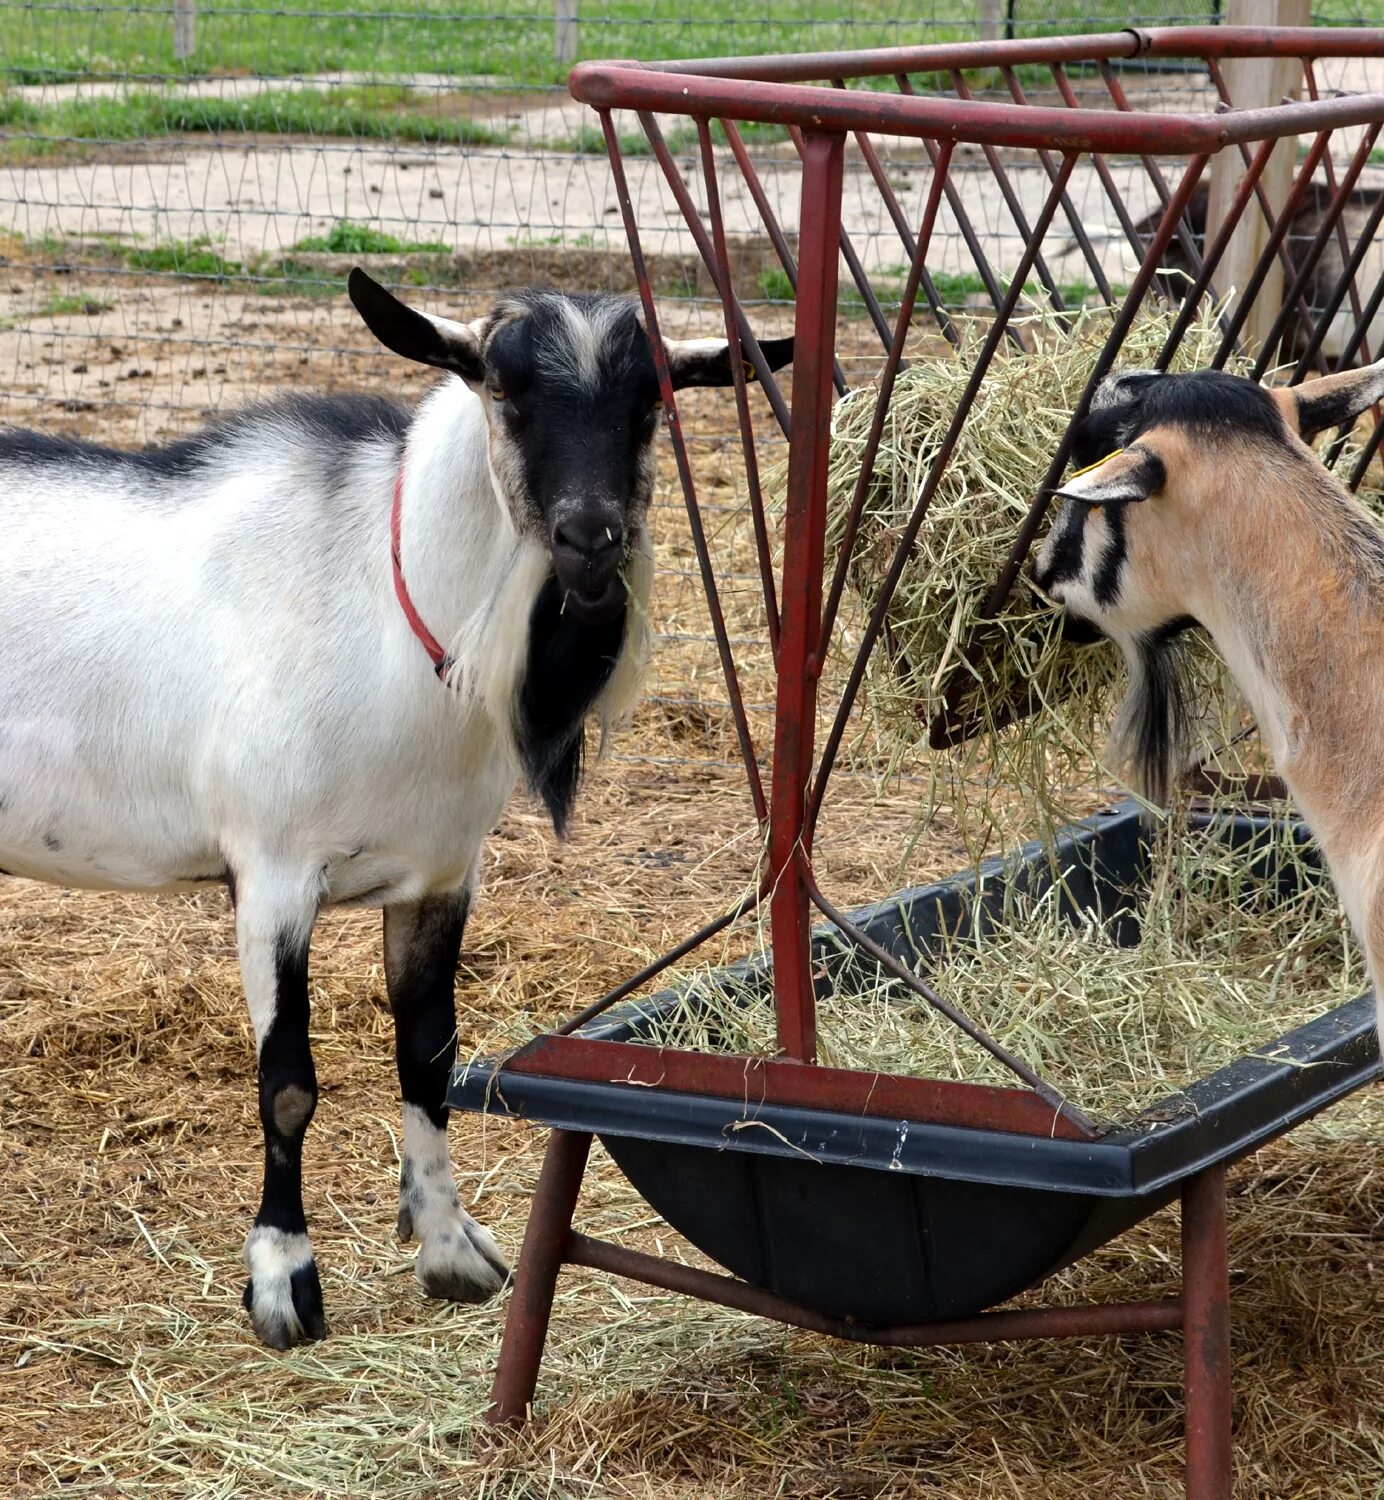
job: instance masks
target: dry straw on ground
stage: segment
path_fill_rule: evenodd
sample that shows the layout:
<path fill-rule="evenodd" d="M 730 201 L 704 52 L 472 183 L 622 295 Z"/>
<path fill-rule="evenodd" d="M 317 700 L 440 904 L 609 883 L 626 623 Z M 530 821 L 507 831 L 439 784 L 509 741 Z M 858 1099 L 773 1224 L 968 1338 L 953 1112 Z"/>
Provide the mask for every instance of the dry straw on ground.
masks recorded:
<path fill-rule="evenodd" d="M 0 886 L 0 1151 L 7 1189 L 0 1217 L 0 1491 L 130 1497 L 330 1495 L 483 1500 L 1069 1500 L 1078 1496 L 1173 1500 L 1181 1486 L 1181 1347 L 1175 1336 L 901 1353 L 852 1348 L 582 1272 L 564 1278 L 532 1429 L 517 1437 L 478 1426 L 505 1308 L 456 1308 L 422 1300 L 394 1231 L 398 1108 L 375 919 L 362 912 L 329 916 L 313 952 L 313 1039 L 323 1096 L 307 1145 L 306 1195 L 334 1333 L 328 1343 L 278 1356 L 256 1346 L 239 1306 L 239 1247 L 257 1195 L 260 1151 L 251 1048 L 224 898 L 83 896 L 12 882 Z M 533 1030 L 580 1005 L 709 917 L 747 880 L 757 858 L 711 651 L 693 636 L 705 623 L 678 501 L 666 490 L 658 513 L 660 650 L 649 701 L 586 789 L 570 845 L 557 849 L 533 808 L 516 806 L 491 841 L 459 991 L 464 1050 L 506 1015 Z M 1244 1500 L 1364 1500 L 1384 1487 L 1384 1173 L 1384 1098 L 1374 1091 L 1274 1145 L 1232 1174 L 1231 1252 L 1235 1322 L 1237 1460 Z M 825 886 L 845 904 L 879 897 L 909 876 L 940 876 L 966 863 L 961 808 L 944 804 L 915 844 L 907 841 L 926 787 L 856 775 L 835 785 L 818 851 Z M 516 1253 L 544 1141 L 540 1132 L 462 1117 L 451 1128 L 463 1200 Z M 1177 1214 L 1169 1210 L 1040 1289 L 1042 1300 L 1088 1301 L 1176 1294 Z M 651 1251 L 695 1259 L 599 1155 L 578 1210 L 578 1227 Z M 306 382 L 293 337 L 295 309 L 264 305 L 266 384 Z M 714 437 L 694 452 L 705 495 L 730 507 L 738 499 L 727 441 Z M 752 573 L 743 512 L 713 514 L 714 544 L 729 573 Z M 753 585 L 726 588 L 732 633 L 752 637 L 763 625 Z M 361 337 L 353 384 L 397 378 Z M 768 701 L 764 652 L 746 671 L 747 697 Z M 160 371 L 154 400 L 179 400 L 178 373 Z M 89 436 L 114 437 L 105 412 L 87 419 Z M 725 404 L 707 426 L 728 435 L 734 416 Z M 61 399 L 62 368 L 38 373 Z"/>

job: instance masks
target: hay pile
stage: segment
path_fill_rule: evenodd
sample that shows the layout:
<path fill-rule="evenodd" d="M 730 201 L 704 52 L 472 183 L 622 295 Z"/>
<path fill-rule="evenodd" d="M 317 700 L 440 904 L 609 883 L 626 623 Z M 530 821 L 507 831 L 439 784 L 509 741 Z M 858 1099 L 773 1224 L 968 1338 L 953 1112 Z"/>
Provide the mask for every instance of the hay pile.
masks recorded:
<path fill-rule="evenodd" d="M 1169 823 L 1159 832 L 1147 891 L 1132 896 L 1126 910 L 1072 922 L 1059 909 L 1061 881 L 1042 897 L 1010 901 L 1003 923 L 989 934 L 951 937 L 921 962 L 946 996 L 1090 1115 L 1108 1123 L 1125 1123 L 1171 1094 L 1362 992 L 1368 981 L 1332 888 L 1284 830 L 1252 855 Z M 820 1057 L 831 1065 L 984 1083 L 1015 1084 L 1013 1076 L 914 993 L 875 965 L 856 962 L 841 971 L 850 979 L 818 1007 Z M 655 1044 L 772 1054 L 776 1045 L 772 1003 L 759 990 L 704 977 L 683 987 L 676 1005 L 659 1014 L 645 1040 Z M 1268 869 L 1287 871 L 1295 894 L 1284 897 L 1265 876 Z M 1131 914 L 1138 920 L 1138 945 L 1122 947 L 1117 939 Z"/>
<path fill-rule="evenodd" d="M 896 765 L 911 761 L 922 746 L 954 672 L 964 673 L 958 709 L 979 721 L 979 733 L 952 758 L 961 775 L 982 765 L 1030 790 L 1040 809 L 1060 819 L 1073 809 L 1049 802 L 1055 788 L 1089 779 L 1126 680 L 1123 665 L 1113 645 L 1077 646 L 1061 640 L 1061 613 L 1021 577 L 997 621 L 981 621 L 983 608 L 1110 331 L 1108 314 L 1092 310 L 1073 323 L 1049 311 L 1018 323 L 1028 353 L 1005 345 L 995 357 L 934 497 L 888 613 L 886 640 L 876 649 L 867 682 L 871 728 Z M 865 613 L 873 609 L 922 486 L 974 367 L 974 351 L 919 359 L 898 376 L 852 556 L 850 580 Z M 871 385 L 848 394 L 835 408 L 830 458 L 828 556 L 840 549 L 874 414 L 877 390 Z M 1191 655 L 1207 745 L 1226 737 L 1243 722 L 1238 697 L 1210 650 L 1195 644 Z M 1119 360 L 1123 367 L 1151 366 L 1169 330 L 1172 314 L 1147 313 L 1134 323 Z M 1221 337 L 1210 310 L 1190 326 L 1171 368 L 1180 371 L 1206 367 Z M 1009 704 L 1030 694 L 1040 710 L 1017 726 L 1007 727 Z M 966 649 L 974 640 L 983 647 L 978 661 L 967 660 Z"/>

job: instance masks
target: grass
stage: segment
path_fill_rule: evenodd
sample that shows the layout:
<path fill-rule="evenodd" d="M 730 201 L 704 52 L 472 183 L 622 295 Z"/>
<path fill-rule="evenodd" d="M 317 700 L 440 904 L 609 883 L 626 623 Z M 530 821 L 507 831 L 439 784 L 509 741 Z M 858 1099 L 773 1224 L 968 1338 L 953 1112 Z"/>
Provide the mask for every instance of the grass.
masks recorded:
<path fill-rule="evenodd" d="M 55 294 L 34 310 L 32 316 L 43 317 L 72 316 L 95 316 L 111 310 L 115 306 L 113 302 L 81 294 Z"/>
<path fill-rule="evenodd" d="M 14 82 L 42 82 L 89 75 L 172 74 L 205 70 L 276 75 L 346 70 L 388 75 L 424 71 L 468 76 L 500 75 L 507 81 L 539 85 L 559 83 L 567 69 L 554 55 L 552 10 L 521 0 L 451 0 L 443 7 L 404 6 L 385 0 L 322 0 L 288 10 L 277 0 L 238 0 L 234 6 L 198 6 L 196 56 L 184 64 L 172 56 L 172 29 L 167 11 L 115 9 L 88 3 L 50 9 L 14 5 L 0 8 L 0 53 Z M 693 6 L 650 6 L 646 0 L 595 0 L 580 9 L 579 56 L 664 58 L 782 50 L 787 46 L 817 50 L 963 38 L 973 34 L 973 24 L 938 24 L 905 20 L 893 0 L 857 0 L 847 9 L 831 0 L 783 0 L 770 7 L 748 8 L 719 0 Z"/>
<path fill-rule="evenodd" d="M 405 240 L 369 226 L 342 219 L 326 235 L 308 237 L 298 241 L 293 249 L 300 252 L 319 252 L 343 254 L 388 254 L 410 252 L 446 254 L 450 248 L 444 243 Z"/>
<path fill-rule="evenodd" d="M 1160 1118 L 1188 1106 L 1179 1096 L 1188 1086 L 1363 992 L 1369 983 L 1334 890 L 1285 825 L 1248 853 L 1171 817 L 1156 829 L 1148 868 L 1139 888 L 1121 894 L 1118 909 L 1069 911 L 1065 869 L 1041 896 L 1006 895 L 997 921 L 945 932 L 934 944 L 914 944 L 919 968 L 972 1018 L 1093 1118 L 1118 1126 L 1156 1106 Z M 818 1000 L 818 1031 L 822 1060 L 834 1066 L 1001 1085 L 1013 1078 L 925 1002 L 874 964 L 853 959 L 836 966 L 837 985 Z M 684 987 L 680 1000 L 653 1018 L 645 1043 L 737 1053 L 772 1054 L 776 1045 L 773 1008 L 765 985 L 705 977 Z"/>
<path fill-rule="evenodd" d="M 126 142 L 179 134 L 268 134 L 411 141 L 426 145 L 502 145 L 508 134 L 462 115 L 447 115 L 436 109 L 437 101 L 418 91 L 393 85 L 355 85 L 330 88 L 273 90 L 243 98 L 183 98 L 141 89 L 117 98 L 81 98 L 40 105 L 11 93 L 0 98 L 0 126 L 10 155 L 41 155 L 71 147 L 72 143 Z"/>
<path fill-rule="evenodd" d="M 987 297 L 985 282 L 975 273 L 932 272 L 932 278 L 941 303 L 949 309 L 964 308 L 973 297 Z M 906 266 L 872 273 L 871 285 L 883 309 L 896 309 L 901 301 L 908 275 Z M 760 296 L 768 301 L 791 303 L 797 298 L 788 274 L 780 266 L 767 266 L 757 274 L 756 283 Z M 1058 283 L 1057 289 L 1067 308 L 1079 308 L 1101 301 L 1099 290 L 1088 282 L 1070 281 Z M 838 295 L 838 309 L 843 316 L 856 319 L 868 316 L 868 308 L 858 288 L 844 274 Z M 1025 293 L 1031 300 L 1047 302 L 1046 290 L 1039 282 L 1025 282 Z M 1112 289 L 1117 298 L 1124 295 L 1126 287 L 1113 284 Z M 924 305 L 921 289 L 917 303 Z"/>

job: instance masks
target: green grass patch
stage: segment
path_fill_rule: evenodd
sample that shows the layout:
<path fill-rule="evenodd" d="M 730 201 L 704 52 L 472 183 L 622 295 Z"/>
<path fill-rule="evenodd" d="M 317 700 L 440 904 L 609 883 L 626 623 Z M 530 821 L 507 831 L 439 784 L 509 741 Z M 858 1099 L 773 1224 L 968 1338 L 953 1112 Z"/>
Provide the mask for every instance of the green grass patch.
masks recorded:
<path fill-rule="evenodd" d="M 439 108 L 439 100 L 419 91 L 392 85 L 362 85 L 322 89 L 275 90 L 242 99 L 186 98 L 140 90 L 116 98 L 84 98 L 40 105 L 10 93 L 0 97 L 0 126 L 9 136 L 9 154 L 41 154 L 80 142 L 121 142 L 182 134 L 278 134 L 410 141 L 430 145 L 493 145 L 505 143 L 509 135 L 462 115 L 448 115 Z"/>
<path fill-rule="evenodd" d="M 149 247 L 120 246 L 120 252 L 129 269 L 156 274 L 175 275 L 207 280 L 228 281 L 245 272 L 241 262 L 226 259 L 205 237 L 190 242 L 174 241 L 161 245 Z"/>
<path fill-rule="evenodd" d="M 110 301 L 79 294 L 55 294 L 34 310 L 33 317 L 81 316 L 95 316 L 111 310 L 115 304 Z"/>
<path fill-rule="evenodd" d="M 293 248 L 300 252 L 313 252 L 347 254 L 386 254 L 412 252 L 443 254 L 449 253 L 449 247 L 444 243 L 403 240 L 386 232 L 347 220 L 340 220 L 327 235 L 313 236 L 300 240 Z"/>
<path fill-rule="evenodd" d="M 0 6 L 0 48 L 10 79 L 36 84 L 82 76 L 213 71 L 277 76 L 343 70 L 386 75 L 425 70 L 458 75 L 492 74 L 517 83 L 548 85 L 562 82 L 567 67 L 555 58 L 552 10 L 520 0 L 450 0 L 444 5 L 402 5 L 389 0 L 315 0 L 311 6 L 285 6 L 281 0 L 239 0 L 231 8 L 198 10 L 195 55 L 185 63 L 172 56 L 172 28 L 167 10 L 111 8 L 81 0 L 71 6 L 44 8 L 16 5 Z M 581 58 L 636 57 L 651 59 L 791 50 L 822 50 L 962 39 L 975 35 L 974 23 L 935 25 L 913 19 L 891 0 L 854 0 L 848 8 L 833 0 L 777 0 L 772 8 L 737 5 L 730 0 L 703 0 L 695 7 L 650 6 L 647 0 L 583 0 L 577 36 Z"/>

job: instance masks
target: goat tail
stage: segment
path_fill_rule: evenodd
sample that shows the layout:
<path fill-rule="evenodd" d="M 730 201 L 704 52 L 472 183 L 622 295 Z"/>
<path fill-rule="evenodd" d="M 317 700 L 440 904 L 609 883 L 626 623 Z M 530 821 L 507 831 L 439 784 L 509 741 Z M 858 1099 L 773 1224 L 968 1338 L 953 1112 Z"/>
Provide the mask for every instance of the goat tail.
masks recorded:
<path fill-rule="evenodd" d="M 1184 645 L 1177 639 L 1156 634 L 1144 634 L 1123 645 L 1130 683 L 1115 717 L 1108 748 L 1110 762 L 1127 770 L 1135 791 L 1156 805 L 1167 806 L 1177 785 L 1190 762 L 1194 740 Z"/>
<path fill-rule="evenodd" d="M 627 715 L 637 703 L 651 656 L 653 635 L 649 612 L 649 603 L 654 575 L 654 555 L 647 526 L 641 524 L 632 537 L 623 568 L 627 597 L 625 628 L 621 649 L 614 668 L 594 708 L 600 724 L 600 752 L 604 751 L 611 727 Z"/>

